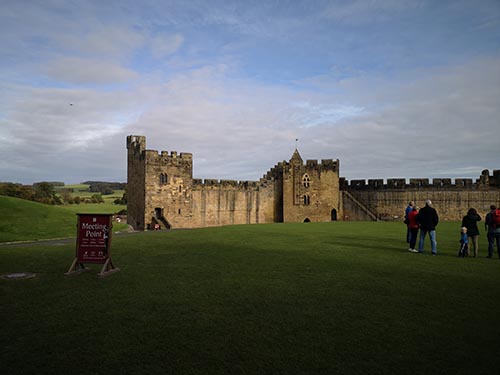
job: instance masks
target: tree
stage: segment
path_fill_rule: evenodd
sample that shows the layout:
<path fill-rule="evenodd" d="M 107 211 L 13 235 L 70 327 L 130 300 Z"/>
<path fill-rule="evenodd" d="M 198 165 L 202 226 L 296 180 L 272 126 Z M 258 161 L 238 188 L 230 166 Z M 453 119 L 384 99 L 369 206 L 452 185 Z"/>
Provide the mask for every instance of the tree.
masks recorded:
<path fill-rule="evenodd" d="M 125 189 L 125 192 L 123 194 L 121 199 L 119 198 L 118 198 L 114 200 L 114 204 L 119 204 L 126 205 L 127 203 L 127 193 Z"/>
<path fill-rule="evenodd" d="M 53 185 L 47 182 L 39 182 L 34 184 L 33 183 L 33 187 L 35 200 L 50 199 L 54 196 L 55 193 Z"/>
<path fill-rule="evenodd" d="M 91 202 L 94 203 L 104 203 L 104 199 L 102 198 L 101 194 L 93 194 L 91 197 Z"/>
<path fill-rule="evenodd" d="M 58 205 L 62 204 L 61 198 L 55 194 L 54 185 L 48 182 L 39 182 L 34 184 L 33 183 L 34 199 L 35 201 L 47 204 L 51 204 L 53 205 L 58 204 Z"/>
<path fill-rule="evenodd" d="M 60 192 L 60 194 L 62 198 L 66 203 L 71 203 L 69 202 L 73 200 L 71 193 L 69 189 L 61 189 Z"/>
<path fill-rule="evenodd" d="M 34 200 L 34 195 L 32 187 L 28 185 L 23 185 L 9 182 L 0 183 L 0 195 L 10 196 L 22 199 L 30 200 Z"/>

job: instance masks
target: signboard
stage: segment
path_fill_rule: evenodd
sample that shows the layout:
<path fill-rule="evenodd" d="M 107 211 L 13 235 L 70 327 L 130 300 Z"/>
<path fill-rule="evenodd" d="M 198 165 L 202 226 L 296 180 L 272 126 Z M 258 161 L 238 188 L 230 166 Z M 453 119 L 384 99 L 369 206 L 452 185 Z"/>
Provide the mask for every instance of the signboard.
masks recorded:
<path fill-rule="evenodd" d="M 111 260 L 110 252 L 111 248 L 112 224 L 112 214 L 78 214 L 76 250 L 76 255 L 70 268 L 65 274 L 68 276 L 79 274 L 88 270 L 83 263 L 99 263 L 104 264 L 100 273 L 96 274 L 100 277 L 106 276 L 112 273 L 119 271 L 119 268 L 115 268 Z"/>
<path fill-rule="evenodd" d="M 78 214 L 77 245 L 77 256 L 78 262 L 85 263 L 104 263 L 109 256 L 110 244 L 110 237 L 112 225 L 112 215 L 108 214 Z"/>

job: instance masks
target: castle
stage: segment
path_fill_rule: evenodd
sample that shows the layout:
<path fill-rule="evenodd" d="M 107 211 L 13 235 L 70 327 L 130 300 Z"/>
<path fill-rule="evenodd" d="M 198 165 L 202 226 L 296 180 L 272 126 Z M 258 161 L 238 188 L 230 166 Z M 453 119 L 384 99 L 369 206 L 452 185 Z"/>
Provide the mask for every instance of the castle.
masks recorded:
<path fill-rule="evenodd" d="M 428 179 L 413 179 L 388 179 L 385 184 L 383 179 L 347 181 L 339 175 L 339 160 L 303 160 L 296 149 L 290 160 L 281 162 L 272 168 L 258 181 L 243 181 L 204 179 L 193 179 L 193 154 L 150 150 L 146 150 L 146 140 L 145 136 L 129 135 L 127 139 L 128 165 L 127 173 L 128 223 L 138 231 L 156 228 L 189 228 L 241 224 L 284 222 L 324 222 L 340 220 L 401 220 L 401 215 L 410 199 L 422 205 L 427 198 L 432 200 L 443 220 L 460 220 L 471 206 L 484 213 L 488 211 L 490 204 L 500 204 L 500 170 L 494 170 L 492 175 L 485 169 L 476 182 L 471 179 L 455 179 L 454 184 L 450 178 L 433 179 L 431 184 Z"/>

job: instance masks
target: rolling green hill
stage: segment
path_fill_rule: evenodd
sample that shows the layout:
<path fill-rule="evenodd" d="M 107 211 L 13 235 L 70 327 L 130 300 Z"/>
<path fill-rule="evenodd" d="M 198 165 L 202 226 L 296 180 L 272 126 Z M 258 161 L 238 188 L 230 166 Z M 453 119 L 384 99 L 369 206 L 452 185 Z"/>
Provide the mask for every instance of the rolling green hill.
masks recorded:
<path fill-rule="evenodd" d="M 52 206 L 26 200 L 4 196 L 0 196 L 0 242 L 21 241 L 30 241 L 46 239 L 69 237 L 75 237 L 76 233 L 77 213 L 114 213 L 127 206 L 124 205 L 113 205 L 112 203 L 96 204 L 88 204 L 57 206 Z M 123 223 L 114 223 L 113 227 L 113 231 L 121 231 L 127 229 L 127 224 Z"/>
<path fill-rule="evenodd" d="M 25 240 L 34 240 L 75 236 L 77 217 L 73 212 L 64 208 L 56 206 L 50 206 L 35 202 L 4 196 L 0 196 L 0 242 L 18 241 Z"/>

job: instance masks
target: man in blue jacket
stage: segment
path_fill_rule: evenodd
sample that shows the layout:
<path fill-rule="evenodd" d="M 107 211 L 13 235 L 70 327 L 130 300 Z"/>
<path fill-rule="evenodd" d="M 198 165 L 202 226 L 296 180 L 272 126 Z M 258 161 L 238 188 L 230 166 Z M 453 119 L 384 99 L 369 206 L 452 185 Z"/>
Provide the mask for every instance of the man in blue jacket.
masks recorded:
<path fill-rule="evenodd" d="M 426 234 L 428 233 L 430 238 L 432 255 L 436 255 L 437 253 L 436 231 L 436 227 L 439 221 L 439 218 L 436 210 L 432 206 L 431 200 L 427 200 L 424 207 L 420 210 L 417 219 L 420 229 L 420 235 L 418 251 L 419 253 L 423 253 L 424 242 Z"/>

